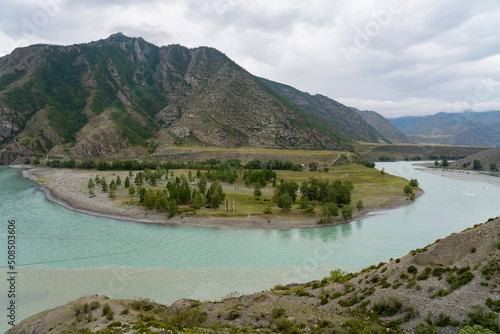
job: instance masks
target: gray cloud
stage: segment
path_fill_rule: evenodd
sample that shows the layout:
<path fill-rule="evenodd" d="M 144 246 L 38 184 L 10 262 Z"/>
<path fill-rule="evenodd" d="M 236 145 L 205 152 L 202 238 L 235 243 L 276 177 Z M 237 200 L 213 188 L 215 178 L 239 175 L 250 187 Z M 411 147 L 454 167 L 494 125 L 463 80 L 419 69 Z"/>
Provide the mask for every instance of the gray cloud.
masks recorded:
<path fill-rule="evenodd" d="M 159 45 L 177 43 L 190 47 L 202 45 L 215 47 L 254 74 L 291 85 L 311 93 L 321 93 L 358 108 L 375 110 L 389 116 L 408 114 L 425 114 L 442 111 L 448 111 L 500 109 L 500 19 L 500 4 L 495 0 L 476 2 L 465 0 L 453 0 L 408 2 L 401 0 L 367 0 L 347 1 L 312 0 L 307 2 L 296 0 L 215 0 L 211 1 L 191 0 L 149 0 L 140 2 L 133 0 L 29 0 L 23 1 L 3 0 L 0 15 L 0 55 L 9 53 L 16 47 L 37 43 L 67 44 L 80 43 L 105 38 L 118 30 L 130 36 L 140 36 L 152 43 Z M 488 94 L 476 94 L 485 90 L 485 81 Z"/>

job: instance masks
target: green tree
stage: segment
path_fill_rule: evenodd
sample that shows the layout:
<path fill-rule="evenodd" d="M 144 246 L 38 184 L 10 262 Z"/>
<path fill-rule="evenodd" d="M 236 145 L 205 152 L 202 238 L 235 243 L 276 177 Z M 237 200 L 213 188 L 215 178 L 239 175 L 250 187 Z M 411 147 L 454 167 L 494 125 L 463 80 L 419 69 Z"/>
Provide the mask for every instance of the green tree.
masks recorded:
<path fill-rule="evenodd" d="M 116 183 L 117 186 L 121 186 L 122 184 L 122 182 L 120 177 L 118 174 L 117 178 Z"/>
<path fill-rule="evenodd" d="M 130 186 L 130 179 L 128 175 L 125 180 L 124 186 L 126 187 L 124 188 L 129 188 Z"/>
<path fill-rule="evenodd" d="M 135 194 L 135 189 L 133 185 L 129 187 L 129 195 L 131 196 Z"/>
<path fill-rule="evenodd" d="M 448 167 L 449 165 L 448 159 L 444 158 L 442 161 L 442 166 L 444 167 Z"/>
<path fill-rule="evenodd" d="M 149 188 L 146 192 L 144 196 L 143 204 L 146 208 L 151 209 L 154 207 L 155 203 L 156 195 L 153 189 Z"/>
<path fill-rule="evenodd" d="M 137 185 L 142 185 L 144 183 L 144 179 L 143 174 L 142 172 L 138 172 L 136 175 L 134 182 Z"/>
<path fill-rule="evenodd" d="M 90 197 L 95 197 L 95 194 L 93 188 L 91 188 L 90 187 L 89 192 Z"/>
<path fill-rule="evenodd" d="M 116 194 L 115 190 L 110 190 L 108 196 L 109 198 L 114 199 L 116 198 Z"/>
<path fill-rule="evenodd" d="M 345 205 L 342 209 L 342 215 L 343 219 L 347 220 L 352 218 L 353 210 L 351 206 L 349 205 Z"/>
<path fill-rule="evenodd" d="M 439 162 L 437 159 L 434 163 L 434 164 L 437 168 L 439 166 Z"/>
<path fill-rule="evenodd" d="M 207 182 L 207 178 L 205 173 L 203 173 L 200 178 L 200 179 L 197 184 L 199 189 L 200 193 L 204 194 L 206 192 Z"/>
<path fill-rule="evenodd" d="M 216 209 L 219 207 L 222 201 L 225 197 L 225 194 L 220 184 L 216 182 L 212 182 L 212 183 L 208 191 L 208 194 L 207 199 L 209 204 L 211 208 Z"/>
<path fill-rule="evenodd" d="M 412 179 L 409 181 L 409 185 L 412 187 L 414 187 L 414 188 L 419 186 L 419 183 L 417 179 Z"/>
<path fill-rule="evenodd" d="M 309 207 L 310 203 L 308 197 L 303 195 L 300 200 L 299 203 L 299 209 L 307 209 Z"/>
<path fill-rule="evenodd" d="M 256 200 L 260 200 L 258 199 L 262 196 L 262 192 L 259 186 L 257 185 L 256 184 L 253 194 Z"/>
<path fill-rule="evenodd" d="M 482 165 L 481 161 L 477 159 L 474 159 L 473 164 L 473 169 L 476 170 L 481 170 L 483 168 Z"/>
<path fill-rule="evenodd" d="M 498 171 L 498 169 L 496 163 L 490 163 L 490 170 L 493 171 Z"/>
<path fill-rule="evenodd" d="M 108 186 L 106 182 L 103 182 L 101 179 L 102 191 L 104 192 L 108 192 Z"/>
<path fill-rule="evenodd" d="M 278 207 L 285 211 L 289 211 L 291 208 L 293 204 L 293 200 L 289 193 L 287 192 L 283 192 L 285 193 L 280 194 L 277 199 L 277 203 Z"/>
<path fill-rule="evenodd" d="M 358 201 L 356 205 L 356 207 L 358 210 L 359 211 L 363 210 L 364 206 L 362 199 L 358 200 Z"/>
<path fill-rule="evenodd" d="M 166 195 L 164 191 L 157 193 L 155 199 L 155 209 L 158 210 L 166 210 L 168 205 L 168 200 Z"/>
<path fill-rule="evenodd" d="M 202 199 L 200 194 L 199 191 L 195 190 L 193 190 L 192 205 L 195 209 L 199 209 L 201 207 L 202 203 Z"/>
<path fill-rule="evenodd" d="M 292 204 L 296 200 L 297 196 L 297 192 L 299 188 L 298 184 L 293 181 L 289 181 L 285 182 L 282 178 L 282 180 L 279 185 L 278 184 L 275 188 L 275 199 L 276 201 L 279 197 L 279 196 L 285 193 L 288 193 L 292 200 Z"/>
<path fill-rule="evenodd" d="M 139 203 L 143 203 L 145 199 L 146 192 L 146 188 L 145 187 L 141 187 L 137 189 L 139 190 L 137 191 L 140 197 L 139 199 Z"/>
<path fill-rule="evenodd" d="M 327 223 L 329 221 L 331 217 L 335 217 L 338 216 L 338 207 L 336 203 L 332 202 L 326 202 L 323 207 L 322 210 L 322 215 L 325 216 L 325 219 Z"/>
<path fill-rule="evenodd" d="M 190 202 L 191 198 L 191 192 L 187 181 L 185 177 L 183 176 L 181 185 L 179 188 L 179 203 L 182 204 L 186 204 Z"/>
<path fill-rule="evenodd" d="M 94 183 L 92 179 L 89 179 L 88 186 L 88 188 L 89 190 L 94 188 Z"/>
<path fill-rule="evenodd" d="M 273 214 L 272 211 L 271 207 L 266 207 L 263 212 L 263 213 L 267 215 L 271 215 Z"/>
<path fill-rule="evenodd" d="M 409 195 L 413 194 L 413 190 L 410 184 L 409 184 L 405 186 L 403 191 L 405 195 Z"/>
<path fill-rule="evenodd" d="M 173 217 L 178 211 L 178 205 L 176 200 L 169 200 L 168 203 L 168 217 L 169 219 Z"/>
<path fill-rule="evenodd" d="M 193 180 L 193 176 L 191 170 L 189 170 L 188 174 L 188 178 L 189 182 L 193 182 L 194 178 Z"/>
<path fill-rule="evenodd" d="M 116 191 L 117 189 L 117 185 L 115 181 L 116 180 L 112 180 L 109 186 L 109 189 L 112 191 Z"/>

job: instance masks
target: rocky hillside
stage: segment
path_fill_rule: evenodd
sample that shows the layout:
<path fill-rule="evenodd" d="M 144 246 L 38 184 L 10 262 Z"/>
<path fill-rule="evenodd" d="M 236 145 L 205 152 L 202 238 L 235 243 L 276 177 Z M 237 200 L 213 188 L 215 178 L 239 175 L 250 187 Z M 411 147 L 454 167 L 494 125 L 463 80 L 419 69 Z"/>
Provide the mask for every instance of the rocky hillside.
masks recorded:
<path fill-rule="evenodd" d="M 125 157 L 144 156 L 173 145 L 192 145 L 226 147 L 240 147 L 244 146 L 287 149 L 352 149 L 352 140 L 383 142 L 383 137 L 360 117 L 349 109 L 326 97 L 314 96 L 311 108 L 295 99 L 280 93 L 243 69 L 218 50 L 206 46 L 190 49 L 177 45 L 158 47 L 140 38 L 130 38 L 118 33 L 104 40 L 83 44 L 68 46 L 36 45 L 15 50 L 9 55 L 0 58 L 0 163 L 22 162 L 35 156 L 48 155 L 63 157 Z M 294 94 L 306 94 L 295 90 Z"/>
<path fill-rule="evenodd" d="M 491 172 L 498 172 L 500 169 L 500 148 L 492 148 L 466 157 L 462 159 L 449 163 L 449 168 L 458 169 L 462 169 L 482 171 Z"/>
<path fill-rule="evenodd" d="M 361 110 L 354 108 L 350 108 L 357 113 L 369 124 L 386 138 L 391 141 L 395 143 L 413 143 L 413 141 L 406 136 L 403 132 L 398 129 L 387 119 L 381 115 L 373 111 L 367 110 Z"/>
<path fill-rule="evenodd" d="M 291 102 L 295 105 L 308 112 L 318 120 L 337 132 L 349 138 L 356 140 L 378 143 L 389 143 L 387 139 L 350 108 L 338 102 L 320 94 L 312 95 L 298 90 L 290 86 L 260 78 L 261 81 L 279 96 Z"/>
<path fill-rule="evenodd" d="M 229 333 L 261 331 L 287 333 L 459 333 L 496 333 L 500 332 L 499 314 L 500 310 L 500 219 L 497 218 L 414 251 L 405 256 L 366 269 L 356 274 L 346 274 L 336 271 L 322 280 L 300 285 L 276 286 L 271 290 L 244 296 L 234 296 L 218 302 L 202 302 L 191 300 L 180 300 L 169 306 L 164 306 L 145 300 L 111 300 L 104 297 L 87 296 L 65 305 L 28 318 L 10 330 L 8 334 L 61 333 L 151 333 L 157 332 L 188 333 Z"/>
<path fill-rule="evenodd" d="M 396 127 L 407 135 L 416 142 L 423 143 L 454 145 L 500 147 L 500 111 L 492 111 L 490 112 L 474 112 L 452 113 L 440 113 L 433 115 L 417 117 L 401 117 L 390 120 Z"/>

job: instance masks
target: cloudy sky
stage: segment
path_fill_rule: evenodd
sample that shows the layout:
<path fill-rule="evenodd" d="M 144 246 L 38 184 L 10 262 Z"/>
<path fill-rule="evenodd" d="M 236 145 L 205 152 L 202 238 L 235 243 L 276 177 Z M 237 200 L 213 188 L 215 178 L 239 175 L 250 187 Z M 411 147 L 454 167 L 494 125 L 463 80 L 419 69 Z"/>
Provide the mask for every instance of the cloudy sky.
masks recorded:
<path fill-rule="evenodd" d="M 38 43 L 45 43 L 66 45 L 101 39 L 119 31 L 131 37 L 141 37 L 158 46 L 176 43 L 189 47 L 210 46 L 217 48 L 253 74 L 291 85 L 303 91 L 326 95 L 350 106 L 377 111 L 387 117 L 430 114 L 442 111 L 450 112 L 500 110 L 500 2 L 496 0 L 405 0 L 201 0 L 0 0 L 0 55 L 8 54 L 17 47 Z"/>

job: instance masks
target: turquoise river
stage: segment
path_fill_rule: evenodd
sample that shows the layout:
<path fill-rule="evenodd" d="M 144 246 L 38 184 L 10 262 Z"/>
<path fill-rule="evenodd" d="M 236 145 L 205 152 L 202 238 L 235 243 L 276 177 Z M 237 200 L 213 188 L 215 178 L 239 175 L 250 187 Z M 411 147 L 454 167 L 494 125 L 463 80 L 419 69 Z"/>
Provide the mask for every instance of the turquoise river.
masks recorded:
<path fill-rule="evenodd" d="M 7 230 L 8 220 L 16 220 L 17 278 L 16 285 L 17 321 L 43 310 L 60 305 L 87 294 L 103 294 L 113 298 L 147 297 L 155 301 L 168 304 L 180 298 L 219 299 L 232 292 L 250 293 L 293 282 L 306 282 L 324 277 L 332 270 L 338 268 L 348 271 L 358 271 L 370 265 L 401 256 L 413 249 L 420 248 L 438 239 L 500 215 L 500 187 L 486 183 L 451 179 L 422 172 L 409 162 L 378 163 L 376 167 L 408 179 L 417 178 L 426 193 L 410 205 L 396 209 L 377 213 L 369 218 L 338 226 L 298 230 L 268 231 L 213 229 L 145 224 L 101 218 L 73 212 L 48 201 L 35 182 L 22 178 L 19 169 L 0 166 L 0 217 L 2 221 L 0 233 L 1 310 L 7 310 Z M 7 330 L 6 311 L 1 311 L 0 332 Z"/>

